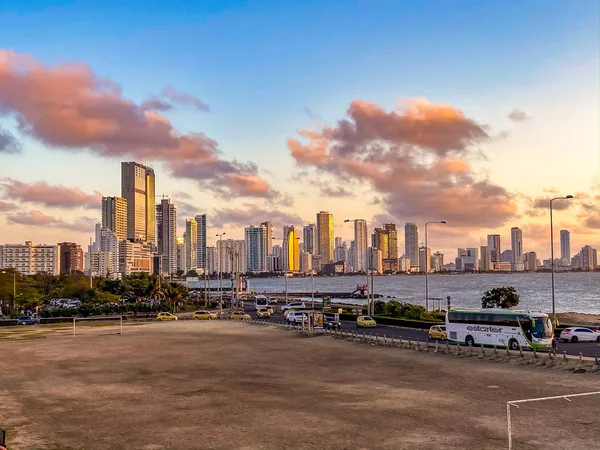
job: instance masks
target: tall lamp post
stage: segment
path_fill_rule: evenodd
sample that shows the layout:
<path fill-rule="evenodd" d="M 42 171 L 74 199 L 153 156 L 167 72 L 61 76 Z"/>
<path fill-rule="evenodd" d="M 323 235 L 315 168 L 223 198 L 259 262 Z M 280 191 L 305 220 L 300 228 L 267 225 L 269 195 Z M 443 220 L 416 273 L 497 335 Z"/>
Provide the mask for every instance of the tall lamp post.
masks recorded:
<path fill-rule="evenodd" d="M 219 305 L 220 315 L 221 317 L 222 311 L 222 256 L 222 236 L 226 234 L 226 232 L 222 232 L 222 233 L 215 235 L 220 238 L 219 239 L 218 254 L 218 266 L 219 288 Z"/>
<path fill-rule="evenodd" d="M 552 201 L 558 200 L 573 199 L 573 195 L 567 195 L 563 197 L 558 197 L 550 199 L 549 203 L 550 215 L 550 220 L 551 242 L 551 281 L 552 285 L 551 289 L 552 293 L 552 315 L 555 319 L 555 279 L 554 272 L 555 274 L 554 261 L 554 253 L 553 230 L 553 212 Z"/>
<path fill-rule="evenodd" d="M 370 306 L 369 293 L 369 268 L 372 268 L 370 267 L 369 267 L 365 270 L 366 274 L 367 297 L 368 304 L 367 313 L 368 315 L 369 313 Z M 351 222 L 355 223 L 354 224 L 356 230 L 356 221 L 359 220 L 364 220 L 364 219 L 345 219 L 344 222 L 346 223 Z M 366 226 L 367 224 L 366 219 L 365 222 L 365 229 L 367 236 L 367 240 L 368 238 L 368 231 Z M 363 265 L 366 265 L 367 262 L 363 260 Z M 357 246 L 357 242 L 355 242 L 355 248 L 357 250 Z M 355 257 L 357 260 L 358 254 L 358 250 Z M 363 254 L 363 258 L 367 257 Z M 370 255 L 370 256 L 372 260 L 372 255 Z M 356 235 L 355 237 L 355 241 L 356 241 Z M 368 250 L 368 246 L 367 244 L 367 248 Z M 355 266 L 355 270 L 357 269 Z"/>
<path fill-rule="evenodd" d="M 425 251 L 424 249 L 425 257 L 425 303 L 426 311 L 429 312 L 429 306 L 428 281 L 428 277 L 429 267 L 430 261 L 427 260 L 428 258 L 427 254 L 428 250 L 428 233 L 427 228 L 428 224 L 446 224 L 446 221 L 430 221 L 425 223 Z"/>

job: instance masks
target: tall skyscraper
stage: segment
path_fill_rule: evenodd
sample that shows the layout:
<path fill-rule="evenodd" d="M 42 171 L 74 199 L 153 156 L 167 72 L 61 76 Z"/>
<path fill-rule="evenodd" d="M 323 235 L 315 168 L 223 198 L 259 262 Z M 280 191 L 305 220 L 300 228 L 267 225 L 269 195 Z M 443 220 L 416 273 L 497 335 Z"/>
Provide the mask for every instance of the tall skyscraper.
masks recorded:
<path fill-rule="evenodd" d="M 108 229 L 114 232 L 118 240 L 122 240 L 127 239 L 127 201 L 125 198 L 117 197 L 102 197 L 102 223 L 101 227 Z"/>
<path fill-rule="evenodd" d="M 141 164 L 134 162 L 121 162 L 122 193 L 121 197 L 125 199 L 127 203 L 127 238 L 137 240 L 145 241 L 156 246 L 156 226 L 155 203 L 155 177 L 154 170 Z"/>
<path fill-rule="evenodd" d="M 266 243 L 267 237 L 267 226 L 262 225 L 258 227 L 252 226 L 245 228 L 245 242 L 246 248 L 247 270 L 251 272 L 262 272 L 266 271 L 266 251 L 267 247 Z"/>
<path fill-rule="evenodd" d="M 185 254 L 186 258 L 185 269 L 186 273 L 191 270 L 195 270 L 199 267 L 198 260 L 198 225 L 196 220 L 192 219 L 186 219 L 185 246 Z"/>
<path fill-rule="evenodd" d="M 492 267 L 491 256 L 489 253 L 487 246 L 480 246 L 480 252 L 479 269 L 482 271 L 488 271 L 492 270 Z"/>
<path fill-rule="evenodd" d="M 196 215 L 195 220 L 197 224 L 197 248 L 196 253 L 197 263 L 197 267 L 205 269 L 206 267 L 206 259 L 207 237 L 207 222 L 206 213 L 201 215 Z"/>
<path fill-rule="evenodd" d="M 523 249 L 522 234 L 522 230 L 517 227 L 513 227 L 511 230 L 511 246 L 512 254 L 511 267 L 513 271 L 523 271 Z"/>
<path fill-rule="evenodd" d="M 247 269 L 246 265 L 247 261 L 245 240 L 240 240 L 227 239 L 223 240 L 217 241 L 217 250 L 218 260 L 222 261 L 222 265 L 221 272 L 224 273 L 230 274 L 230 278 L 233 273 L 240 274 L 246 273 Z"/>
<path fill-rule="evenodd" d="M 561 254 L 561 258 L 569 262 L 571 258 L 570 245 L 570 232 L 567 230 L 560 230 L 560 242 Z"/>
<path fill-rule="evenodd" d="M 303 227 L 303 235 L 304 251 L 313 255 L 317 255 L 317 233 L 315 224 L 309 224 Z"/>
<path fill-rule="evenodd" d="M 300 270 L 300 255 L 298 234 L 296 228 L 293 226 L 283 226 L 283 271 L 296 272 Z"/>
<path fill-rule="evenodd" d="M 108 270 L 110 273 L 109 277 L 115 277 L 119 272 L 119 242 L 125 239 L 119 239 L 114 231 L 107 228 L 102 228 L 100 232 L 99 242 L 97 242 L 97 246 L 98 250 L 105 252 L 109 252 L 111 254 L 112 260 L 111 264 L 108 266 Z"/>
<path fill-rule="evenodd" d="M 177 272 L 183 272 L 184 276 L 186 273 L 187 262 L 186 249 L 186 237 L 185 232 L 183 237 L 177 237 Z"/>
<path fill-rule="evenodd" d="M 367 271 L 367 252 L 368 244 L 367 239 L 368 233 L 366 220 L 362 219 L 354 220 L 354 255 L 353 268 L 354 272 Z"/>
<path fill-rule="evenodd" d="M 487 236 L 487 242 L 488 252 L 490 253 L 491 261 L 494 262 L 500 262 L 501 251 L 500 240 L 500 235 L 496 234 Z"/>
<path fill-rule="evenodd" d="M 384 224 L 384 228 L 375 228 L 373 235 L 373 247 L 378 248 L 382 253 L 382 257 L 383 271 L 394 273 L 398 271 L 398 253 L 397 232 L 395 224 Z"/>
<path fill-rule="evenodd" d="M 157 268 L 161 273 L 168 274 L 176 273 L 177 267 L 177 230 L 176 226 L 177 220 L 177 209 L 175 204 L 171 204 L 169 199 L 162 199 L 160 204 L 156 204 L 157 239 L 158 237 L 158 253 L 161 257 L 160 261 L 161 267 Z"/>
<path fill-rule="evenodd" d="M 419 271 L 423 273 L 427 272 L 431 272 L 431 248 L 421 247 L 419 249 Z"/>
<path fill-rule="evenodd" d="M 413 223 L 405 223 L 405 255 L 409 258 L 411 267 L 420 266 L 419 252 L 418 231 L 418 226 Z"/>
<path fill-rule="evenodd" d="M 273 238 L 272 229 L 273 231 L 273 225 L 271 221 L 265 221 L 260 224 L 260 225 L 265 227 L 266 230 L 265 247 L 266 256 L 272 254 Z"/>
<path fill-rule="evenodd" d="M 60 274 L 70 274 L 79 271 L 83 271 L 84 256 L 83 251 L 80 245 L 72 242 L 64 242 L 58 244 L 59 252 L 59 270 Z"/>
<path fill-rule="evenodd" d="M 326 211 L 320 211 L 317 215 L 317 252 L 321 258 L 321 264 L 325 264 L 333 261 L 334 251 L 334 236 L 333 215 Z"/>

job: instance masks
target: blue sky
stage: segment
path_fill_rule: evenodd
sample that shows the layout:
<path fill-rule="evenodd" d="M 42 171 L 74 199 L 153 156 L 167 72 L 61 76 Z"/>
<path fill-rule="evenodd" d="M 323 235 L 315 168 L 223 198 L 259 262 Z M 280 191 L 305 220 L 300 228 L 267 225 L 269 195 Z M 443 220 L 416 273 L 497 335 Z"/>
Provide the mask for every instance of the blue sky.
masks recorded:
<path fill-rule="evenodd" d="M 596 0 L 560 1 L 314 1 L 292 2 L 270 1 L 4 1 L 0 1 L 0 41 L 2 48 L 32 55 L 49 66 L 71 61 L 86 62 L 98 76 L 108 77 L 122 87 L 123 96 L 139 103 L 169 84 L 199 97 L 212 107 L 208 114 L 184 107 L 164 113 L 181 132 L 201 131 L 217 141 L 226 158 L 256 162 L 270 182 L 297 199 L 295 209 L 308 222 L 314 210 L 339 207 L 342 215 L 353 205 L 353 199 L 330 199 L 315 208 L 314 193 L 303 194 L 303 187 L 289 180 L 297 169 L 285 143 L 300 128 L 311 128 L 317 120 L 332 126 L 343 117 L 351 101 L 358 98 L 393 110 L 398 98 L 424 97 L 435 103 L 449 103 L 480 123 L 488 124 L 493 134 L 508 133 L 507 137 L 484 144 L 488 160 L 476 165 L 502 186 L 532 195 L 549 188 L 590 191 L 592 178 L 598 175 L 598 105 L 599 5 Z M 53 150 L 30 137 L 18 135 L 26 147 L 23 155 L 0 156 L 0 174 L 30 182 L 43 180 L 109 195 L 119 195 L 118 160 Z M 167 194 L 185 189 L 195 196 L 202 207 L 211 208 L 219 204 L 210 193 L 200 191 L 191 180 L 165 180 L 157 188 Z M 569 170 L 568 178 L 527 176 L 532 163 L 543 159 L 550 173 Z M 534 118 L 524 126 L 513 124 L 505 116 L 518 107 Z M 567 164 L 560 158 L 565 146 L 574 147 L 579 155 Z M 0 116 L 0 124 L 18 134 L 13 118 Z M 11 231 L 10 235 L 22 241 L 31 230 Z M 507 164 L 512 158 L 523 158 L 525 165 Z M 381 212 L 376 207 L 364 207 L 369 215 Z"/>

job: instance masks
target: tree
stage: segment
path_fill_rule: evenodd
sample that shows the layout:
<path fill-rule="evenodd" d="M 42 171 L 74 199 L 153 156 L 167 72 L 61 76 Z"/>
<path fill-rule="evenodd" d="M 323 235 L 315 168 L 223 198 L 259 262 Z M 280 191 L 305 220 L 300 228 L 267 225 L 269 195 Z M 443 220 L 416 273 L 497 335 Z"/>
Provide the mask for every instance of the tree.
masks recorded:
<path fill-rule="evenodd" d="M 502 308 L 506 309 L 517 306 L 520 301 L 519 296 L 516 290 L 512 285 L 507 287 L 493 288 L 493 289 L 486 291 L 481 300 L 482 308 Z"/>
<path fill-rule="evenodd" d="M 188 271 L 186 275 L 186 277 L 197 277 L 199 276 L 197 272 L 198 271 L 191 269 L 193 270 Z"/>

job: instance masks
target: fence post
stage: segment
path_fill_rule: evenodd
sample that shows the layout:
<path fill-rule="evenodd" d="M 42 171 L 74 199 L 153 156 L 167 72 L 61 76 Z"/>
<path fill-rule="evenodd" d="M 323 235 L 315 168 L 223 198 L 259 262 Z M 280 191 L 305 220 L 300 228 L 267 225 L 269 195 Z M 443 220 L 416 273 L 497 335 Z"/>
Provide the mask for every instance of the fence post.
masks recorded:
<path fill-rule="evenodd" d="M 76 324 L 75 326 L 76 321 L 74 316 L 73 318 L 73 334 L 74 338 L 76 334 L 76 328 L 75 330 Z"/>
<path fill-rule="evenodd" d="M 481 344 L 481 351 L 479 356 L 477 357 L 480 359 L 485 358 L 485 349 L 483 344 Z"/>
<path fill-rule="evenodd" d="M 434 353 L 437 353 L 438 351 L 439 342 L 437 339 L 435 342 L 435 346 Z"/>
<path fill-rule="evenodd" d="M 387 335 L 383 334 L 383 344 L 385 347 L 386 343 L 386 336 Z"/>
<path fill-rule="evenodd" d="M 446 348 L 444 352 L 446 354 L 450 353 L 450 345 L 449 341 L 446 341 Z"/>

